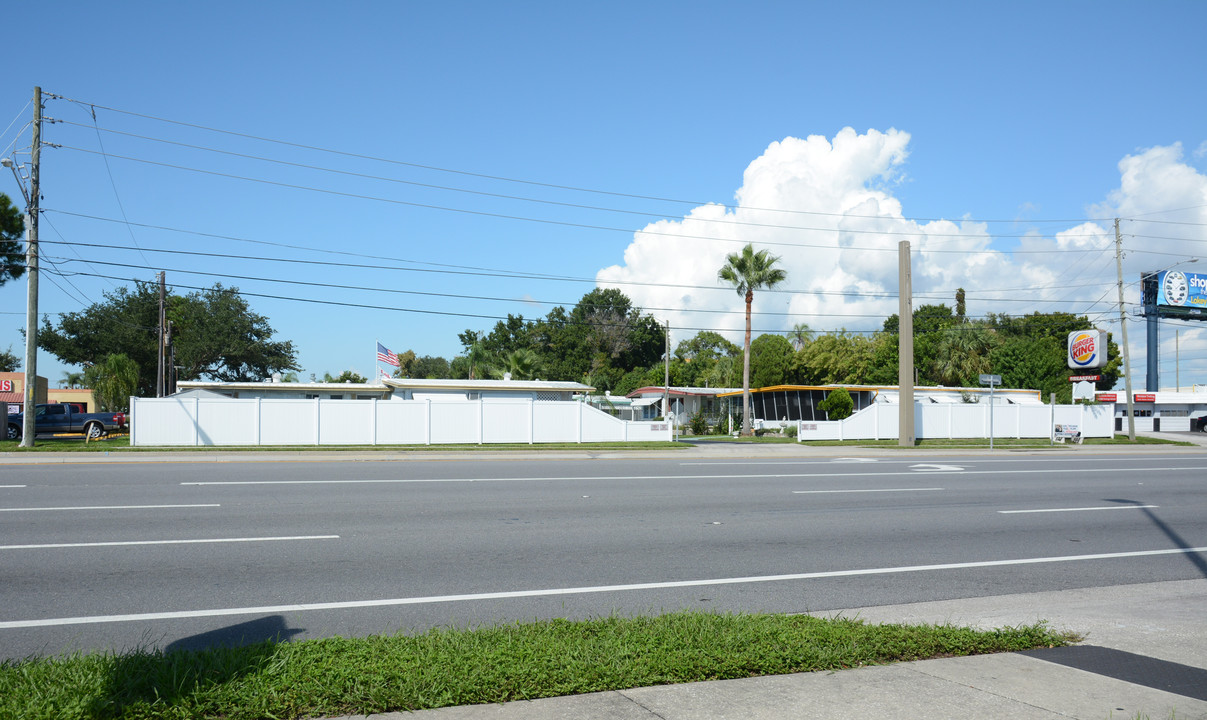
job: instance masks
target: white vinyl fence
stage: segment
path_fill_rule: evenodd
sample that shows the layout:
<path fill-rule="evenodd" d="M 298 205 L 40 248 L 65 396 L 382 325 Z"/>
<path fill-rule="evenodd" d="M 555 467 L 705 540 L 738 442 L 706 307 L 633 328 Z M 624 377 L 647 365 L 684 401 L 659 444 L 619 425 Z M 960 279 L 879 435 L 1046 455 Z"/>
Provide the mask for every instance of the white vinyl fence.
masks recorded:
<path fill-rule="evenodd" d="M 1053 438 L 1056 426 L 1076 426 L 1082 437 L 1112 437 L 1114 433 L 1114 405 L 1021 405 L 953 404 L 929 405 L 915 404 L 915 437 L 920 438 L 990 438 L 990 412 L 992 412 L 992 435 L 1002 438 Z M 876 403 L 840 421 L 799 422 L 798 441 L 819 440 L 840 440 L 891 439 L 899 436 L 899 404 Z"/>
<path fill-rule="evenodd" d="M 583 403 L 571 401 L 541 402 L 525 399 L 482 399 L 475 401 L 403 400 L 376 400 L 185 398 L 130 398 L 131 446 L 373 445 L 420 444 L 568 443 L 672 440 L 672 428 L 666 423 L 623 421 Z"/>

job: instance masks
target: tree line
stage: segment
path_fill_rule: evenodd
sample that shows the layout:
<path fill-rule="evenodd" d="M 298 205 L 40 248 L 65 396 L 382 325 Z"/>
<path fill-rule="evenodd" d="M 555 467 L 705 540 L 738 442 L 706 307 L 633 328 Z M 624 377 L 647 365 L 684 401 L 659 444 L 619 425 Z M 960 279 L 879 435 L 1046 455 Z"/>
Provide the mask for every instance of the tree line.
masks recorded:
<path fill-rule="evenodd" d="M 472 379 L 504 377 L 582 382 L 620 396 L 644 386 L 662 386 L 664 379 L 665 328 L 617 288 L 597 288 L 587 293 L 571 308 L 557 307 L 538 319 L 511 314 L 488 330 L 467 329 L 458 334 L 463 353 L 449 359 L 408 350 L 399 354 L 398 377 Z M 1066 334 L 1092 326 L 1085 316 L 1066 313 L 994 314 L 978 319 L 966 318 L 961 291 L 954 305 L 922 305 L 914 311 L 914 361 L 917 385 L 977 386 L 979 373 L 1001 374 L 1004 387 L 1033 388 L 1067 403 L 1072 395 L 1066 359 Z M 785 334 L 767 333 L 749 340 L 749 353 L 717 332 L 705 329 L 675 344 L 668 362 L 671 386 L 740 388 L 748 359 L 750 388 L 787 384 L 820 385 L 832 384 L 897 385 L 898 317 L 893 314 L 874 332 L 835 331 L 815 333 L 802 324 Z M 287 381 L 297 381 L 297 353 L 291 341 L 277 341 L 267 318 L 254 312 L 236 289 L 219 285 L 186 295 L 168 294 L 166 315 L 173 324 L 174 363 L 182 380 L 254 381 L 283 372 Z M 158 333 L 158 288 L 150 282 L 105 293 L 104 300 L 81 311 L 44 319 L 38 345 L 68 364 L 85 366 L 86 386 L 107 385 L 98 374 L 125 377 L 132 387 L 115 389 L 113 403 L 123 404 L 129 395 L 155 395 Z M 1109 390 L 1120 375 L 1118 347 L 1111 341 L 1109 362 L 1097 387 Z M 324 380 L 366 380 L 351 371 Z M 15 369 L 19 359 L 9 353 L 2 363 Z M 734 284 L 744 298 L 749 288 Z"/>

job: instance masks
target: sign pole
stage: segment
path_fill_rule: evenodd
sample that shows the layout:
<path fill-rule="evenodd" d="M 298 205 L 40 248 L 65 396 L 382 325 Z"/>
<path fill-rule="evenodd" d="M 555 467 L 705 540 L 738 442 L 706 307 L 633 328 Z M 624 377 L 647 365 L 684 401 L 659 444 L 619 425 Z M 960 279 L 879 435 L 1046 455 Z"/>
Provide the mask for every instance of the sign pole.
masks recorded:
<path fill-rule="evenodd" d="M 1001 376 L 996 374 L 981 374 L 978 379 L 982 385 L 988 385 L 990 389 L 989 418 L 990 430 L 989 434 L 990 446 L 991 451 L 994 447 L 994 387 L 1001 384 Z"/>

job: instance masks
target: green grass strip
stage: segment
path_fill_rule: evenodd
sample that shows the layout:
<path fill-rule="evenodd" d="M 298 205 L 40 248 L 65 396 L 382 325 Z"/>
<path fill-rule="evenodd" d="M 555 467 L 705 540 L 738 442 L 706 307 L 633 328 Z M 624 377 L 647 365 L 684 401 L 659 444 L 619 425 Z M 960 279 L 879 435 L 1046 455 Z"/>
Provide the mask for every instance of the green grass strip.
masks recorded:
<path fill-rule="evenodd" d="M 296 718 L 377 713 L 540 698 L 666 684 L 836 669 L 940 657 L 1012 651 L 1067 644 L 1077 638 L 1052 631 L 1042 624 L 983 631 L 946 625 L 870 625 L 856 619 L 824 619 L 803 615 L 727 614 L 680 612 L 653 617 L 607 618 L 584 621 L 552 620 L 477 629 L 436 629 L 421 634 L 325 639 L 198 651 L 147 651 L 30 659 L 0 663 L 0 717 L 55 720 L 82 718 L 180 719 L 189 718 Z"/>

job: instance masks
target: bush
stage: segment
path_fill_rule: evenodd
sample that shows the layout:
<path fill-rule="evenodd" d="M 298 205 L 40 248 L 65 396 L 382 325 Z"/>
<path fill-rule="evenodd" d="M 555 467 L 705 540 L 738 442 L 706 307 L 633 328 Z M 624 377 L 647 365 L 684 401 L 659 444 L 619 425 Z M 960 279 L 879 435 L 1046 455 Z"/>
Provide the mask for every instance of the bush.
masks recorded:
<path fill-rule="evenodd" d="M 795 424 L 790 424 L 784 428 L 784 433 L 786 437 L 793 438 L 797 437 L 798 433 L 798 426 Z"/>
<path fill-rule="evenodd" d="M 701 413 L 697 413 L 689 419 L 688 426 L 693 435 L 707 435 L 709 431 L 709 426 L 707 418 Z"/>
<path fill-rule="evenodd" d="M 848 392 L 845 388 L 836 388 L 828 393 L 825 399 L 818 403 L 817 408 L 826 412 L 827 416 L 829 420 L 841 420 L 850 416 L 853 412 L 853 401 Z"/>

